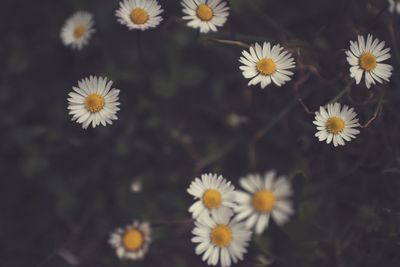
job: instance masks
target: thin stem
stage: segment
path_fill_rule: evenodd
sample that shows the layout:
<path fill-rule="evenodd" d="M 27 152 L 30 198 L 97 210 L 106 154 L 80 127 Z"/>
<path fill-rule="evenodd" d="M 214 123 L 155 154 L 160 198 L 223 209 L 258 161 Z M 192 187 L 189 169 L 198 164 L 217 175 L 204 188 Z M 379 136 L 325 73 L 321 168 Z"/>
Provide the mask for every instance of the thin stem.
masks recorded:
<path fill-rule="evenodd" d="M 250 46 L 250 45 L 240 41 L 231 40 L 221 39 L 213 38 L 209 38 L 209 40 L 214 41 L 218 43 L 226 44 L 230 45 L 234 45 L 245 48 L 249 48 Z"/>
<path fill-rule="evenodd" d="M 354 79 L 353 79 L 349 81 L 342 91 L 340 91 L 338 95 L 337 95 L 332 99 L 327 103 L 333 103 L 337 101 L 349 91 L 351 90 L 351 87 L 354 83 Z"/>
<path fill-rule="evenodd" d="M 362 128 L 366 128 L 370 126 L 374 120 L 378 117 L 381 112 L 383 108 L 383 105 L 384 93 L 382 93 L 378 101 L 378 103 L 376 107 L 375 111 L 373 115 L 365 124 L 360 126 Z"/>

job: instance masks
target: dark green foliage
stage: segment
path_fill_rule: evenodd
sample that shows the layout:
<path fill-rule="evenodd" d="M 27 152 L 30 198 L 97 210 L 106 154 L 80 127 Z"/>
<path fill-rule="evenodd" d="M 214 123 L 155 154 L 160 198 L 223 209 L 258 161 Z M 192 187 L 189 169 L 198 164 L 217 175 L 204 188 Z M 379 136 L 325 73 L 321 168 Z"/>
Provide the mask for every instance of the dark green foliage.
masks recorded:
<path fill-rule="evenodd" d="M 0 266 L 71 266 L 71 257 L 84 267 L 127 266 L 206 266 L 194 252 L 194 247 L 190 242 L 190 224 L 176 224 L 154 228 L 154 242 L 145 260 L 138 263 L 121 263 L 107 243 L 109 232 L 136 219 L 160 223 L 183 220 L 189 217 L 187 210 L 192 200 L 185 191 L 192 179 L 204 171 L 221 173 L 236 184 L 240 177 L 250 172 L 264 172 L 272 168 L 289 175 L 294 185 L 296 214 L 283 229 L 272 224 L 263 236 L 256 237 L 244 262 L 236 266 L 261 266 L 272 259 L 272 266 L 356 266 L 400 266 L 400 89 L 399 18 L 386 12 L 386 1 L 358 0 L 230 0 L 231 14 L 225 27 L 217 34 L 199 35 L 182 22 L 179 1 L 160 0 L 164 10 L 162 27 L 139 34 L 118 24 L 114 15 L 119 1 L 99 0 L 47 0 L 37 1 L 5 0 L 0 11 L 0 77 L 1 173 Z M 373 87 L 369 92 L 364 85 L 354 86 L 339 100 L 354 107 L 363 123 L 374 115 L 377 97 L 384 93 L 383 110 L 379 117 L 354 140 L 343 147 L 335 148 L 314 138 L 313 115 L 307 114 L 297 100 L 294 86 L 299 85 L 299 93 L 312 111 L 339 94 L 350 80 L 344 50 L 357 35 L 371 33 L 392 47 L 390 63 L 395 70 L 390 83 Z M 279 42 L 293 51 L 299 66 L 292 81 L 282 88 L 271 86 L 262 91 L 258 86 L 248 88 L 239 68 L 240 47 L 216 43 L 211 38 L 235 40 L 247 43 L 264 41 Z M 67 94 L 78 80 L 89 75 L 103 75 L 109 77 L 121 91 L 121 110 L 114 125 L 85 130 L 70 120 L 67 110 Z M 79 9 L 94 12 L 97 31 L 90 43 L 80 54 L 62 46 L 58 36 L 65 19 Z M 143 192 L 135 194 L 129 190 L 134 178 L 143 181 Z M 142 60 L 138 52 L 138 38 L 142 38 Z M 365 103 L 371 93 L 373 101 Z"/>

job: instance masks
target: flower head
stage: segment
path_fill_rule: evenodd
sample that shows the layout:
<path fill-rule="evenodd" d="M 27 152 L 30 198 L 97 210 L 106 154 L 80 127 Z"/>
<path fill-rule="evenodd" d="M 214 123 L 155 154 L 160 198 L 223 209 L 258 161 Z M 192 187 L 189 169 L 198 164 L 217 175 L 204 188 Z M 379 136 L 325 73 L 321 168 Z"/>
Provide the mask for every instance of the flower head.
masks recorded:
<path fill-rule="evenodd" d="M 156 0 L 124 0 L 120 2 L 120 7 L 115 13 L 117 17 L 119 22 L 123 25 L 127 26 L 130 31 L 134 29 L 144 31 L 151 28 L 154 28 L 159 25 L 162 20 L 163 20 L 160 14 L 164 11 L 163 10 Z"/>
<path fill-rule="evenodd" d="M 119 228 L 114 231 L 110 236 L 109 243 L 116 251 L 117 256 L 121 259 L 125 259 L 138 260 L 142 259 L 147 252 L 151 241 L 151 230 L 150 225 L 146 222 L 142 222 L 134 221 L 132 224 L 128 225 L 123 228 Z"/>
<path fill-rule="evenodd" d="M 321 141 L 326 140 L 327 144 L 332 142 L 335 147 L 339 145 L 345 145 L 345 141 L 349 141 L 357 135 L 361 131 L 354 129 L 360 126 L 358 121 L 357 114 L 355 113 L 353 108 L 349 108 L 346 104 L 342 108 L 339 103 L 332 103 L 334 104 L 329 104 L 325 107 L 320 107 L 320 110 L 315 113 L 315 121 L 313 122 L 317 127 L 318 132 L 314 135 Z"/>
<path fill-rule="evenodd" d="M 393 67 L 391 66 L 392 65 L 381 63 L 392 56 L 389 54 L 390 48 L 385 48 L 384 50 L 385 43 L 384 41 L 380 42 L 379 39 L 375 38 L 369 33 L 366 42 L 364 36 L 358 36 L 358 41 L 350 41 L 350 49 L 346 51 L 347 59 L 348 63 L 351 65 L 350 70 L 350 76 L 355 79 L 358 85 L 365 73 L 365 83 L 367 88 L 370 88 L 372 84 L 383 83 L 383 80 L 388 81 L 392 74 Z"/>
<path fill-rule="evenodd" d="M 257 43 L 247 51 L 246 50 L 242 51 L 242 56 L 239 61 L 243 64 L 240 68 L 245 78 L 250 79 L 248 85 L 255 85 L 260 84 L 262 89 L 264 88 L 273 82 L 278 86 L 282 86 L 292 78 L 293 72 L 288 70 L 295 67 L 295 63 L 291 54 L 278 44 L 271 47 L 271 43 L 264 42 L 262 46 Z"/>
<path fill-rule="evenodd" d="M 67 20 L 62 28 L 60 36 L 62 41 L 64 45 L 72 47 L 74 49 L 80 50 L 83 46 L 87 45 L 92 34 L 95 33 L 93 16 L 90 12 L 79 11 L 74 14 Z"/>
<path fill-rule="evenodd" d="M 181 4 L 183 7 L 183 12 L 184 14 L 183 19 L 188 21 L 187 25 L 192 28 L 199 29 L 201 33 L 206 33 L 210 31 L 216 32 L 218 27 L 222 27 L 225 23 L 229 14 L 229 8 L 226 1 L 218 0 L 182 0 Z"/>
<path fill-rule="evenodd" d="M 253 228 L 255 225 L 255 233 L 260 234 L 268 227 L 269 221 L 271 216 L 278 225 L 282 225 L 288 221 L 290 214 L 291 216 L 294 212 L 291 201 L 288 199 L 292 194 L 292 190 L 291 185 L 285 176 L 277 177 L 275 171 L 270 171 L 263 176 L 257 175 L 248 175 L 245 177 L 240 179 L 240 184 L 245 191 L 237 191 L 236 196 L 236 200 L 238 204 L 235 210 L 237 214 L 234 219 L 240 221 L 245 219 L 247 228 Z"/>
<path fill-rule="evenodd" d="M 192 232 L 194 236 L 191 241 L 198 244 L 194 252 L 198 255 L 203 254 L 202 260 L 207 262 L 208 265 L 217 265 L 219 261 L 222 267 L 229 267 L 233 263 L 243 260 L 243 255 L 248 251 L 246 249 L 251 238 L 251 231 L 242 223 L 230 219 L 233 212 L 229 212 L 224 214 L 215 214 L 210 217 L 209 215 L 205 215 L 199 218 L 195 223 L 195 227 Z"/>
<path fill-rule="evenodd" d="M 191 212 L 194 218 L 198 218 L 206 214 L 218 214 L 220 215 L 224 213 L 229 212 L 230 208 L 234 207 L 233 196 L 234 198 L 234 186 L 229 182 L 224 179 L 221 175 L 211 174 L 202 174 L 201 179 L 197 178 L 192 182 L 187 191 L 195 198 L 196 202 L 189 208 L 189 212 Z"/>
<path fill-rule="evenodd" d="M 89 76 L 89 78 L 85 78 L 78 82 L 78 87 L 73 87 L 73 92 L 69 92 L 68 105 L 69 114 L 73 116 L 72 120 L 82 124 L 82 126 L 85 130 L 91 123 L 93 128 L 100 124 L 106 126 L 107 123 L 112 124 L 112 120 L 116 120 L 117 118 L 116 114 L 119 109 L 119 103 L 118 101 L 119 89 L 111 89 L 113 82 L 111 81 L 107 81 L 107 78 Z"/>

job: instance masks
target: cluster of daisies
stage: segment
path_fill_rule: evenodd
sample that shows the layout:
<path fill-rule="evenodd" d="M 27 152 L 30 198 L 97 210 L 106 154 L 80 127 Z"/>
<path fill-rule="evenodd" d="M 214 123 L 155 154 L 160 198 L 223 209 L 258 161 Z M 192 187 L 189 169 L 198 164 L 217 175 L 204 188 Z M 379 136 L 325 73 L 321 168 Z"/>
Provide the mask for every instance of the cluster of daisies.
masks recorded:
<path fill-rule="evenodd" d="M 196 244 L 195 253 L 202 256 L 202 260 L 211 265 L 219 265 L 226 267 L 243 259 L 252 238 L 252 233 L 262 234 L 268 226 L 271 216 L 277 225 L 283 225 L 294 212 L 290 198 L 292 194 L 291 184 L 287 178 L 271 171 L 263 175 L 249 175 L 240 179 L 241 190 L 236 190 L 232 184 L 220 175 L 212 174 L 204 174 L 193 181 L 187 191 L 196 200 L 189 209 L 194 221 L 194 225 L 192 242 Z M 69 94 L 68 101 L 68 109 L 73 121 L 81 124 L 84 129 L 113 123 L 119 110 L 119 90 L 113 87 L 113 82 L 105 77 L 90 76 L 79 81 Z M 291 53 L 281 45 L 265 42 L 261 44 L 257 43 L 242 51 L 239 61 L 242 65 L 239 68 L 250 86 L 258 85 L 263 89 L 273 84 L 280 87 L 291 81 L 296 65 L 295 59 Z M 389 82 L 393 69 L 391 65 L 383 63 L 390 58 L 390 48 L 386 48 L 384 42 L 368 34 L 367 37 L 360 36 L 354 41 L 350 41 L 350 47 L 345 52 L 350 68 L 350 75 L 359 85 L 363 79 L 367 88 L 380 83 Z M 317 129 L 315 136 L 320 140 L 338 147 L 355 138 L 361 132 L 357 129 L 361 126 L 356 112 L 351 107 L 337 103 L 329 103 L 315 112 L 314 123 Z M 229 6 L 225 0 L 181 0 L 183 17 L 189 27 L 197 29 L 202 33 L 207 33 L 223 26 L 229 15 Z M 135 260 L 142 259 L 148 250 L 151 240 L 151 228 L 148 222 L 134 221 L 133 223 L 112 233 L 109 242 L 115 249 L 119 258 Z M 156 0 L 122 0 L 116 13 L 119 22 L 130 30 L 144 31 L 158 26 L 163 20 L 161 15 L 163 10 Z M 79 50 L 89 43 L 90 37 L 95 33 L 94 24 L 94 17 L 91 13 L 80 11 L 67 20 L 61 32 L 61 39 L 66 46 Z M 396 0 L 389 0 L 389 11 L 400 13 L 400 3 Z"/>
<path fill-rule="evenodd" d="M 270 216 L 277 225 L 283 225 L 294 212 L 290 198 L 292 194 L 292 186 L 285 176 L 277 176 L 273 170 L 263 175 L 248 175 L 240 179 L 241 190 L 236 190 L 232 184 L 220 175 L 212 174 L 204 174 L 199 178 L 195 178 L 187 190 L 194 198 L 194 202 L 189 209 L 195 222 L 195 226 L 192 232 L 193 236 L 192 242 L 196 244 L 195 253 L 202 256 L 202 260 L 206 261 L 208 265 L 215 265 L 219 262 L 222 267 L 226 267 L 243 259 L 250 241 L 253 231 L 257 234 L 262 234 L 269 224 Z"/>

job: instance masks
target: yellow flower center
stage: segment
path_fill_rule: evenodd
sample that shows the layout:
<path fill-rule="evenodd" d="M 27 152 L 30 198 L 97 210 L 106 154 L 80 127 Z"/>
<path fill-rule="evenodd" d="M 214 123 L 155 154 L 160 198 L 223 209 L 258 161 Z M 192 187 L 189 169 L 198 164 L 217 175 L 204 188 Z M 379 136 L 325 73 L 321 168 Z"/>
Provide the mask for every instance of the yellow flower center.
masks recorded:
<path fill-rule="evenodd" d="M 370 52 L 366 52 L 362 54 L 359 59 L 359 63 L 361 68 L 366 71 L 371 71 L 375 69 L 377 65 L 377 61 L 375 56 L 371 53 Z"/>
<path fill-rule="evenodd" d="M 216 190 L 212 189 L 208 189 L 203 195 L 202 199 L 203 203 L 208 209 L 217 208 L 221 205 L 222 201 L 222 198 L 220 193 Z"/>
<path fill-rule="evenodd" d="M 270 58 L 264 58 L 257 62 L 256 67 L 258 72 L 264 75 L 271 75 L 275 73 L 277 68 L 276 63 Z"/>
<path fill-rule="evenodd" d="M 142 8 L 136 8 L 134 9 L 133 9 L 130 15 L 131 21 L 135 24 L 144 24 L 149 20 L 149 16 L 147 11 L 146 11 Z"/>
<path fill-rule="evenodd" d="M 326 127 L 328 132 L 333 134 L 337 134 L 341 132 L 342 132 L 345 127 L 345 122 L 342 118 L 336 117 L 332 117 L 328 119 L 326 123 Z"/>
<path fill-rule="evenodd" d="M 124 234 L 122 240 L 123 245 L 125 249 L 131 251 L 135 251 L 139 250 L 142 246 L 144 242 L 144 236 L 142 232 L 140 230 L 136 229 L 128 229 Z"/>
<path fill-rule="evenodd" d="M 252 200 L 252 204 L 255 210 L 262 213 L 266 213 L 271 211 L 274 207 L 276 202 L 276 198 L 273 192 L 269 190 L 261 190 L 256 192 L 253 196 Z"/>
<path fill-rule="evenodd" d="M 210 21 L 213 17 L 213 11 L 209 6 L 205 4 L 200 4 L 202 5 L 199 5 L 196 12 L 199 19 L 203 21 Z"/>
<path fill-rule="evenodd" d="M 85 107 L 89 112 L 94 113 L 101 111 L 104 108 L 105 104 L 105 98 L 102 96 L 96 93 L 92 93 L 87 96 L 84 103 L 85 105 Z"/>
<path fill-rule="evenodd" d="M 81 25 L 76 26 L 73 33 L 75 38 L 79 39 L 79 38 L 83 37 L 83 36 L 86 32 L 87 30 L 85 25 L 81 24 Z"/>
<path fill-rule="evenodd" d="M 212 230 L 211 235 L 211 240 L 214 245 L 217 246 L 221 248 L 229 246 L 232 240 L 232 233 L 231 228 L 224 224 L 220 224 L 222 225 L 218 225 Z"/>

